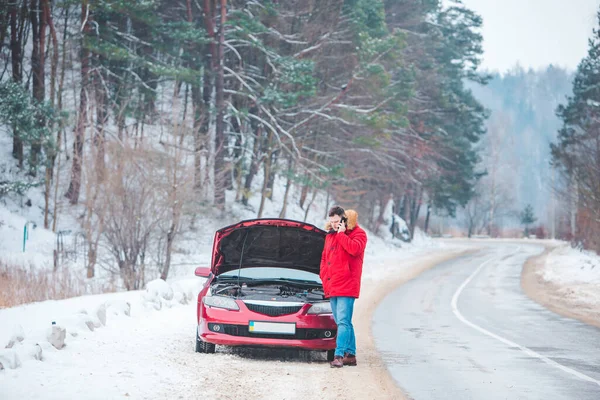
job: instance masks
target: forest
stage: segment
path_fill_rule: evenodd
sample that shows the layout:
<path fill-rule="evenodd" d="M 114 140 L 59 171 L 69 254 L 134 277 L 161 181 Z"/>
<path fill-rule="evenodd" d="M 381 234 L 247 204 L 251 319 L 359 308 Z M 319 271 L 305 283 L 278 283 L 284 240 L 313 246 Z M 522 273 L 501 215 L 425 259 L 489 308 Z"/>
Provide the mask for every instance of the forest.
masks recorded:
<path fill-rule="evenodd" d="M 44 194 L 44 228 L 55 230 L 63 199 L 72 207 L 81 207 L 80 221 L 89 244 L 89 273 L 92 277 L 98 243 L 105 241 L 123 271 L 133 270 L 153 236 L 163 236 L 165 259 L 162 276 L 168 275 L 171 248 L 183 224 L 208 209 L 225 213 L 227 193 L 244 205 L 252 195 L 262 199 L 255 217 L 265 217 L 263 203 L 272 197 L 276 178 L 286 182 L 278 217 L 285 217 L 290 190 L 300 190 L 300 205 L 307 210 L 318 192 L 361 212 L 363 223 L 376 231 L 386 204 L 391 200 L 413 233 L 420 212 L 452 215 L 471 198 L 478 177 L 476 145 L 485 131 L 486 111 L 464 84 L 468 81 L 483 84 L 489 79 L 477 71 L 482 55 L 481 18 L 458 2 L 444 8 L 438 0 L 203 1 L 95 1 L 3 0 L 0 4 L 0 124 L 11 139 L 17 174 L 4 170 L 0 194 L 24 192 L 32 186 L 42 187 Z"/>
<path fill-rule="evenodd" d="M 599 251 L 600 200 L 598 106 L 599 32 L 590 40 L 590 51 L 575 74 L 571 97 L 571 73 L 551 67 L 534 80 L 521 71 L 513 78 L 479 70 L 482 54 L 481 17 L 457 1 L 421 0 L 289 0 L 254 1 L 216 0 L 138 1 L 110 0 L 0 0 L 0 134 L 10 139 L 13 160 L 0 170 L 0 196 L 19 195 L 36 186 L 43 194 L 44 228 L 56 231 L 58 217 L 69 208 L 76 211 L 86 239 L 88 277 L 92 277 L 101 244 L 114 258 L 129 290 L 140 286 L 138 267 L 153 245 L 161 250 L 161 277 L 168 277 L 174 241 L 203 213 L 226 214 L 228 201 L 248 206 L 249 198 L 261 198 L 254 216 L 285 218 L 292 192 L 300 193 L 298 202 L 307 216 L 317 195 L 359 210 L 363 225 L 377 233 L 385 223 L 383 214 L 390 202 L 413 236 L 417 224 L 427 233 L 431 215 L 450 217 L 474 207 L 487 217 L 480 229 L 495 237 L 503 203 L 532 204 L 539 218 L 548 225 L 548 214 L 560 207 L 565 228 L 553 228 L 553 233 Z M 519 181 L 501 178 L 495 165 L 512 163 L 507 155 L 522 161 Z M 277 215 L 265 215 L 265 202 L 275 199 L 281 204 Z M 562 203 L 548 208 L 550 190 Z M 558 106 L 556 118 L 544 118 Z M 502 99 L 498 84 L 510 95 Z M 523 176 L 523 169 L 536 171 Z"/>

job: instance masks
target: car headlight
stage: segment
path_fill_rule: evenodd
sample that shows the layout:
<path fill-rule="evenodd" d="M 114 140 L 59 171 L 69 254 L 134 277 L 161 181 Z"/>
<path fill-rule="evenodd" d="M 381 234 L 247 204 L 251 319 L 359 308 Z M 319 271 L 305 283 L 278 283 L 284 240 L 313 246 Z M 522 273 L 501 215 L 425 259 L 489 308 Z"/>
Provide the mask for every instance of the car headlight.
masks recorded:
<path fill-rule="evenodd" d="M 221 296 L 203 296 L 203 301 L 206 306 L 231 310 L 239 310 L 239 307 L 236 302 L 232 299 L 227 297 Z"/>
<path fill-rule="evenodd" d="M 330 302 L 321 302 L 317 303 L 314 303 L 308 311 L 307 314 L 331 314 L 332 312 L 331 306 Z"/>

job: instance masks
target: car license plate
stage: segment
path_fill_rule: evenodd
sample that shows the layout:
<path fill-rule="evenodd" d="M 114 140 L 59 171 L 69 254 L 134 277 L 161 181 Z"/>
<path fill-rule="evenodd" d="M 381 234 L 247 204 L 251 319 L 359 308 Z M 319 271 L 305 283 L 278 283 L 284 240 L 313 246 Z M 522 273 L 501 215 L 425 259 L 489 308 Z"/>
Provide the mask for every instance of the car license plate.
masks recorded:
<path fill-rule="evenodd" d="M 281 334 L 285 334 L 294 335 L 296 332 L 296 323 L 279 323 L 271 322 L 249 321 L 249 333 L 264 333 Z"/>

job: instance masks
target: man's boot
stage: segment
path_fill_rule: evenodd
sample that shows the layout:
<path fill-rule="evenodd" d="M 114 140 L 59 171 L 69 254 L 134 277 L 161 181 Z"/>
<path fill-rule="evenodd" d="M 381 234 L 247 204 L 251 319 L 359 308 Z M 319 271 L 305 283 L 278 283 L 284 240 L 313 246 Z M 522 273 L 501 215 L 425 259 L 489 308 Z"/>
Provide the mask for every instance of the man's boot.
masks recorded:
<path fill-rule="evenodd" d="M 346 353 L 342 360 L 344 366 L 356 366 L 357 364 L 356 356 L 353 354 Z"/>
<path fill-rule="evenodd" d="M 343 357 L 341 356 L 335 356 L 333 361 L 330 364 L 331 368 L 342 368 L 344 364 L 343 361 Z"/>

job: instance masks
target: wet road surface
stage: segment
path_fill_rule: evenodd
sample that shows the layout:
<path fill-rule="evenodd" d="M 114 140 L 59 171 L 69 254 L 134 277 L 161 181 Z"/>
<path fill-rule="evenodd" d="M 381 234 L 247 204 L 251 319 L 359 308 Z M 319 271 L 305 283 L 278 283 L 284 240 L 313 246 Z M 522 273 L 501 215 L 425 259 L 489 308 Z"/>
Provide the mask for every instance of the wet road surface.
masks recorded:
<path fill-rule="evenodd" d="M 555 314 L 529 299 L 522 291 L 520 285 L 521 270 L 527 258 L 541 253 L 544 248 L 538 245 L 494 243 L 477 252 L 439 265 L 408 282 L 387 296 L 378 307 L 373 318 L 373 331 L 376 344 L 392 376 L 408 396 L 416 400 L 442 399 L 447 400 L 543 399 L 600 400 L 600 329 Z"/>

